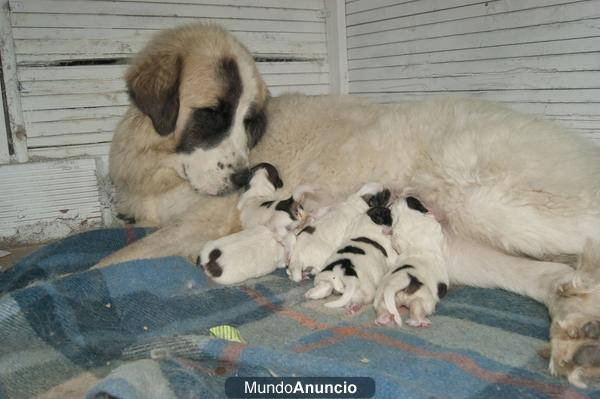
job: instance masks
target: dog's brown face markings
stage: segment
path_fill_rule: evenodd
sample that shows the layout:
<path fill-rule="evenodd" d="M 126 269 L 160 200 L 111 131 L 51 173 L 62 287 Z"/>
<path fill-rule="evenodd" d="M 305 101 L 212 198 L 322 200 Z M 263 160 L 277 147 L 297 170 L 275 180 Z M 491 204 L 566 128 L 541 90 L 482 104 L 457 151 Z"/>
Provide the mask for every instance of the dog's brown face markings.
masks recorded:
<path fill-rule="evenodd" d="M 248 166 L 248 152 L 261 138 L 267 126 L 267 121 L 264 110 L 268 96 L 268 92 L 251 55 L 234 37 L 217 26 L 197 24 L 162 32 L 153 40 L 134 59 L 126 74 L 126 80 L 132 103 L 139 111 L 151 121 L 145 135 L 151 150 L 164 152 L 163 157 L 169 156 L 168 166 L 172 168 L 198 192 L 213 195 L 223 194 L 234 187 L 229 175 Z M 135 115 L 130 119 L 138 118 L 137 127 L 144 120 Z"/>
<path fill-rule="evenodd" d="M 219 68 L 220 72 L 220 76 L 226 88 L 222 97 L 218 101 L 217 106 L 197 108 L 193 111 L 183 131 L 179 142 L 176 148 L 177 152 L 189 154 L 193 152 L 198 148 L 208 150 L 216 147 L 230 134 L 234 116 L 236 111 L 243 88 L 237 63 L 234 59 L 228 58 L 221 60 Z M 222 162 L 217 162 L 217 166 L 222 165 Z"/>

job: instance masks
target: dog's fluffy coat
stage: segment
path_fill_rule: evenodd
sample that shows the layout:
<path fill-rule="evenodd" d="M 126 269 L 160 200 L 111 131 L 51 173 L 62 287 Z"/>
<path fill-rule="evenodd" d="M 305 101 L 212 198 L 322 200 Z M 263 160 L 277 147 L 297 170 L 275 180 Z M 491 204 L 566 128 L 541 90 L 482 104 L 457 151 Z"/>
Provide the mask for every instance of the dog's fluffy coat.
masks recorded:
<path fill-rule="evenodd" d="M 266 132 L 250 156 L 250 162 L 274 162 L 291 188 L 306 183 L 328 188 L 311 209 L 341 201 L 367 181 L 376 180 L 395 190 L 405 189 L 420 198 L 447 227 L 450 282 L 487 287 L 500 287 L 533 297 L 547 304 L 553 318 L 551 363 L 554 371 L 565 373 L 559 364 L 570 364 L 587 341 L 560 334 L 567 328 L 583 331 L 586 324 L 600 319 L 600 293 L 597 289 L 583 298 L 576 296 L 558 297 L 557 286 L 572 280 L 574 271 L 569 265 L 545 260 L 568 254 L 582 255 L 586 240 L 600 237 L 600 148 L 552 123 L 485 102 L 461 99 L 444 99 L 381 105 L 350 97 L 285 95 L 266 101 L 267 91 L 249 53 L 229 34 L 214 26 L 196 25 L 188 28 L 162 32 L 134 61 L 127 78 L 132 91 L 156 79 L 156 86 L 178 87 L 179 110 L 173 134 L 163 135 L 172 120 L 147 107 L 149 103 L 135 99 L 115 133 L 110 160 L 110 174 L 117 188 L 119 210 L 140 220 L 164 226 L 154 234 L 101 261 L 99 267 L 129 259 L 197 253 L 205 241 L 239 230 L 235 196 L 213 198 L 206 195 L 224 190 L 227 175 L 219 169 L 219 162 L 228 157 L 234 163 L 244 164 L 250 144 L 240 129 L 252 109 L 265 110 Z M 217 152 L 177 153 L 178 139 L 190 121 L 193 107 L 215 107 L 215 99 L 222 96 L 223 74 L 219 73 L 226 58 L 236 60 L 243 87 L 230 135 Z M 153 95 L 159 111 L 173 105 L 164 95 Z M 588 351 L 600 354 L 597 340 Z M 560 351 L 563 343 L 577 350 Z"/>

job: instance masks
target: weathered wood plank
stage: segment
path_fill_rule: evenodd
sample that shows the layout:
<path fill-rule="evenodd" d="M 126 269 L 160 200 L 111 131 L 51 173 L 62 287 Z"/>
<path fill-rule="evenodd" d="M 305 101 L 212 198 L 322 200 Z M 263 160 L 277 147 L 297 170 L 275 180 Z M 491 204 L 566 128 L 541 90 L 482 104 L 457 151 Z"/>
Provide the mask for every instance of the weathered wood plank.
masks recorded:
<path fill-rule="evenodd" d="M 224 17 L 236 19 L 259 19 L 283 21 L 301 21 L 318 22 L 323 19 L 322 13 L 318 10 L 275 8 L 249 7 L 239 6 L 233 7 L 226 5 L 213 5 L 209 4 L 199 5 L 180 3 L 175 7 L 171 4 L 121 1 L 103 1 L 99 0 L 93 1 L 55 0 L 34 1 L 22 0 L 10 0 L 11 12 L 17 13 L 64 14 L 120 15 L 135 15 L 181 17 Z"/>
<path fill-rule="evenodd" d="M 477 75 L 476 79 L 471 76 L 431 77 L 365 81 L 351 82 L 351 92 L 380 92 L 396 91 L 465 90 L 526 89 L 571 89 L 600 88 L 600 71 L 571 71 L 569 72 L 553 72 L 491 73 L 482 73 Z"/>
<path fill-rule="evenodd" d="M 441 11 L 411 16 L 385 19 L 348 27 L 349 41 L 365 36 L 378 37 L 379 32 L 401 31 L 405 35 L 414 35 L 422 37 L 437 36 L 503 29 L 503 23 L 508 28 L 586 18 L 585 11 L 577 12 L 579 7 L 574 0 L 531 0 L 515 2 L 504 0 L 499 1 L 473 5 Z M 587 4 L 586 10 L 595 8 Z"/>
<path fill-rule="evenodd" d="M 11 18 L 12 24 L 15 28 L 76 28 L 95 29 L 100 28 L 133 29 L 152 29 L 156 31 L 181 25 L 187 23 L 197 22 L 216 23 L 234 32 L 292 32 L 325 33 L 325 24 L 321 22 L 295 21 L 287 21 L 256 19 L 246 19 L 208 18 L 196 17 L 192 18 L 180 17 L 157 17 L 138 15 L 125 16 L 115 15 L 92 15 L 80 14 L 76 16 L 61 14 L 28 14 L 12 14 Z"/>
<path fill-rule="evenodd" d="M 484 47 L 493 47 L 525 43 L 582 38 L 596 37 L 600 35 L 600 19 L 585 19 L 575 21 L 563 22 L 495 31 L 490 31 L 423 39 L 377 45 L 360 48 L 348 49 L 349 59 L 360 59 L 376 57 L 385 57 L 391 55 L 399 55 L 463 49 L 472 49 Z M 596 14 L 600 17 L 600 6 Z"/>
<path fill-rule="evenodd" d="M 550 55 L 518 57 L 504 59 L 466 60 L 429 63 L 415 63 L 396 66 L 353 69 L 349 71 L 349 77 L 352 82 L 384 79 L 389 80 L 399 78 L 428 77 L 455 76 L 471 76 L 475 74 L 490 73 L 550 72 L 573 71 L 587 71 L 600 70 L 600 38 L 598 41 L 599 51 L 564 55 Z"/>

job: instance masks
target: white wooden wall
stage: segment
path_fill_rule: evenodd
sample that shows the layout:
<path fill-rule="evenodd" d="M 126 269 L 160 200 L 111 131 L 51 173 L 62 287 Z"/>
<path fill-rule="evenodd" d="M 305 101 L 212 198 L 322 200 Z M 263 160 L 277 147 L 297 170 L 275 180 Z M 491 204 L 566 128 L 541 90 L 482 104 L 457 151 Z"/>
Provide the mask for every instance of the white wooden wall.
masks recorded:
<path fill-rule="evenodd" d="M 277 94 L 285 90 L 298 90 L 310 94 L 328 93 L 329 81 L 326 59 L 326 32 L 323 0 L 183 0 L 142 0 L 120 1 L 60 0 L 10 0 L 10 13 L 23 115 L 27 137 L 27 146 L 30 156 L 59 157 L 107 154 L 114 128 L 125 109 L 128 100 L 122 77 L 127 59 L 139 50 L 153 34 L 162 29 L 196 21 L 214 21 L 224 26 L 237 35 L 260 60 L 259 67 L 272 93 Z M 116 64 L 102 65 L 103 61 Z"/>
<path fill-rule="evenodd" d="M 310 94 L 351 92 L 385 102 L 442 95 L 466 95 L 499 101 L 520 111 L 547 116 L 600 142 L 600 0 L 166 0 L 0 0 L 0 46 L 14 155 L 8 156 L 6 136 L 0 126 L 0 161 L 35 162 L 0 166 L 0 238 L 13 237 L 19 240 L 54 238 L 79 227 L 100 224 L 109 212 L 111 189 L 106 183 L 107 154 L 114 127 L 128 104 L 122 76 L 127 60 L 158 30 L 194 21 L 215 21 L 235 33 L 257 57 L 259 66 L 273 94 L 295 89 Z M 62 161 L 64 157 L 80 157 L 76 160 Z"/>
<path fill-rule="evenodd" d="M 380 102 L 388 102 L 442 95 L 472 96 L 501 102 L 519 111 L 543 115 L 596 140 L 600 140 L 600 1 L 548 0 L 420 0 L 416 1 L 394 0 L 347 0 L 346 6 L 349 88 L 350 93 L 368 96 Z"/>
<path fill-rule="evenodd" d="M 162 29 L 197 21 L 214 21 L 232 31 L 257 57 L 259 67 L 273 95 L 294 89 L 308 94 L 328 94 L 330 85 L 328 72 L 326 14 L 324 0 L 110 0 L 0 0 L 0 33 L 2 56 L 14 141 L 20 151 L 11 160 L 29 163 L 0 166 L 0 239 L 10 238 L 19 241 L 40 241 L 63 236 L 74 230 L 109 222 L 111 187 L 107 183 L 107 155 L 114 128 L 126 108 L 128 100 L 122 78 L 128 59 L 140 49 L 152 35 Z M 9 161 L 4 131 L 0 129 L 0 164 Z M 61 160 L 68 157 L 79 157 L 68 161 Z"/>

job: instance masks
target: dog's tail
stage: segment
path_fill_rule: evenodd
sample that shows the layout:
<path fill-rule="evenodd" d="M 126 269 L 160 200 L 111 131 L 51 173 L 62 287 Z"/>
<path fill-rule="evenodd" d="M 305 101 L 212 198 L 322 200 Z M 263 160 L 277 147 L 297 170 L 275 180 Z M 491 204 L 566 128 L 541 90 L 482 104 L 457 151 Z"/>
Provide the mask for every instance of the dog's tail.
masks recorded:
<path fill-rule="evenodd" d="M 357 289 L 358 280 L 355 278 L 350 278 L 347 282 L 344 291 L 342 295 L 339 299 L 329 302 L 325 304 L 326 307 L 335 308 L 342 307 L 350 303 Z"/>
<path fill-rule="evenodd" d="M 402 320 L 397 308 L 396 303 L 396 294 L 400 291 L 405 289 L 410 285 L 410 280 L 407 274 L 401 273 L 399 274 L 393 274 L 391 275 L 386 287 L 384 288 L 383 297 L 386 309 L 391 313 L 394 317 L 395 322 L 400 326 L 402 326 Z"/>

